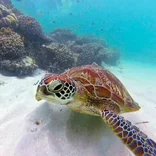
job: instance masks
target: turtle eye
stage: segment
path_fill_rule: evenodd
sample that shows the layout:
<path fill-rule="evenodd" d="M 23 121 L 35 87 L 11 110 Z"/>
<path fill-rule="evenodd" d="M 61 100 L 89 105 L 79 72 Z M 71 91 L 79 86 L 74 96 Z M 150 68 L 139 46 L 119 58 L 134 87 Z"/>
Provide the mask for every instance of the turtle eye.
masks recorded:
<path fill-rule="evenodd" d="M 60 84 L 56 86 L 53 90 L 57 92 L 61 90 L 63 88 L 63 84 Z"/>
<path fill-rule="evenodd" d="M 64 86 L 62 82 L 57 80 L 52 82 L 47 86 L 49 91 L 52 92 L 56 92 L 54 93 L 58 92 L 63 89 Z"/>

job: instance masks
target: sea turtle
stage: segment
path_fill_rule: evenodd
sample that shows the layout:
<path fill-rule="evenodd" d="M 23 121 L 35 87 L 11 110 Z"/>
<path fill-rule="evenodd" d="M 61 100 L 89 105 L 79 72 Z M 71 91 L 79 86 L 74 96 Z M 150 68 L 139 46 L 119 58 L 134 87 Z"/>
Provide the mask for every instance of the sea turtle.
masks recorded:
<path fill-rule="evenodd" d="M 135 102 L 119 79 L 112 74 L 112 73 L 107 70 L 103 69 L 95 64 L 87 65 L 73 68 L 59 75 L 51 74 L 46 74 L 41 80 L 37 88 L 36 99 L 39 101 L 43 99 L 49 102 L 66 105 L 73 110 L 77 112 L 88 114 L 90 115 L 101 116 L 102 118 L 112 130 L 122 141 L 135 155 L 140 156 L 156 156 L 156 143 L 134 125 L 129 121 L 118 115 L 121 113 L 130 112 L 139 110 L 140 106 Z"/>

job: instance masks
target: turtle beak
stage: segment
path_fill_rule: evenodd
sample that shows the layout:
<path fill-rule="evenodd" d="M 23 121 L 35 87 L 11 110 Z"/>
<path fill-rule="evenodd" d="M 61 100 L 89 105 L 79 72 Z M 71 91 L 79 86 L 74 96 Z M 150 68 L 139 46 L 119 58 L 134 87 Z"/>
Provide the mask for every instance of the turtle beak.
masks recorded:
<path fill-rule="evenodd" d="M 38 94 L 37 92 L 35 96 L 35 97 L 37 101 L 41 101 L 42 99 Z"/>
<path fill-rule="evenodd" d="M 38 86 L 37 88 L 35 97 L 37 101 L 45 100 L 50 102 L 54 100 L 55 98 L 54 94 L 53 93 L 49 93 L 47 90 L 46 86 L 44 85 L 42 86 Z"/>
<path fill-rule="evenodd" d="M 39 85 L 37 88 L 35 97 L 37 101 L 41 101 L 42 99 L 39 93 L 40 92 L 39 89 L 40 91 L 39 87 Z"/>

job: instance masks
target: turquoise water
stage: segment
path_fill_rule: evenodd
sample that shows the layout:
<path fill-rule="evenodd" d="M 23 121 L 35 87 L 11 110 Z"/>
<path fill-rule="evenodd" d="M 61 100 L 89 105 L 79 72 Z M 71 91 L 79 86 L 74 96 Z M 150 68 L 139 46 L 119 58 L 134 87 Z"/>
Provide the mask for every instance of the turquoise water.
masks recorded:
<path fill-rule="evenodd" d="M 12 0 L 13 4 L 22 12 L 29 15 L 34 17 L 40 22 L 44 32 L 48 33 L 52 31 L 56 28 L 66 28 L 70 29 L 75 32 L 79 35 L 93 35 L 104 38 L 112 47 L 115 47 L 120 49 L 122 53 L 122 57 L 125 58 L 140 61 L 146 61 L 149 63 L 155 63 L 156 59 L 156 20 L 155 16 L 156 12 L 155 6 L 156 4 L 155 0 L 105 0 L 60 0 L 62 3 L 62 5 L 59 4 L 59 1 L 55 0 L 24 0 L 20 1 Z"/>
<path fill-rule="evenodd" d="M 132 132 L 128 133 L 131 141 L 131 133 L 136 132 L 133 137 L 137 136 L 147 143 L 146 147 L 155 149 L 156 133 L 156 89 L 155 85 L 156 75 L 156 10 L 155 8 L 156 0 L 49 0 L 11 0 L 16 11 L 7 0 L 0 0 L 0 139 L 0 156 L 104 156 L 132 156 L 133 154 L 113 133 L 107 125 L 103 122 L 101 118 L 89 116 L 72 111 L 66 105 L 72 104 L 77 107 L 81 105 L 76 111 L 81 112 L 85 107 L 92 113 L 100 112 L 99 107 L 114 110 L 110 99 L 112 98 L 115 104 L 122 107 L 121 111 L 127 107 L 131 107 L 130 98 L 125 99 L 128 91 L 141 108 L 138 112 L 121 113 L 124 118 L 132 123 Z M 59 74 L 70 68 L 81 65 L 91 64 L 94 62 L 113 73 L 111 74 L 94 66 L 85 66 L 80 74 L 76 74 L 69 72 L 64 76 L 54 76 L 45 73 L 50 73 Z M 122 128 L 124 136 L 128 125 L 120 124 L 119 132 Z M 111 75 L 114 74 L 123 84 L 127 90 L 123 92 L 124 87 Z M 102 38 L 109 44 L 105 44 L 96 38 Z M 136 126 L 145 133 L 137 132 Z M 146 133 L 152 140 L 144 138 Z M 77 36 L 89 36 L 89 38 L 80 38 Z M 119 56 L 118 48 L 121 53 L 121 60 Z M 44 98 L 49 100 L 41 100 L 42 96 L 47 98 Z M 106 99 L 108 99 L 108 108 L 106 105 Z M 98 37 L 90 39 L 90 36 Z M 73 33 L 64 29 L 72 30 Z M 74 101 L 75 97 L 80 99 Z M 22 15 L 17 11 L 21 11 Z M 56 31 L 53 30 L 63 28 Z"/>

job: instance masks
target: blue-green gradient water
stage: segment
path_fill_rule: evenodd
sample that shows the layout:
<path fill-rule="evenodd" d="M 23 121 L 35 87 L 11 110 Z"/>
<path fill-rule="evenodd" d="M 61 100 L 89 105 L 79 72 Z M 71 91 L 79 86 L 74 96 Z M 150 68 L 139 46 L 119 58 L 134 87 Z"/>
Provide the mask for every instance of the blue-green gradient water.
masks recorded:
<path fill-rule="evenodd" d="M 12 3 L 22 12 L 36 18 L 40 22 L 43 29 L 46 34 L 52 31 L 56 28 L 65 28 L 70 29 L 75 32 L 79 35 L 92 35 L 104 38 L 112 47 L 120 48 L 122 58 L 140 61 L 145 61 L 149 63 L 156 63 L 156 10 L 155 8 L 156 4 L 156 0 L 23 0 L 19 1 L 15 0 L 12 0 Z"/>

